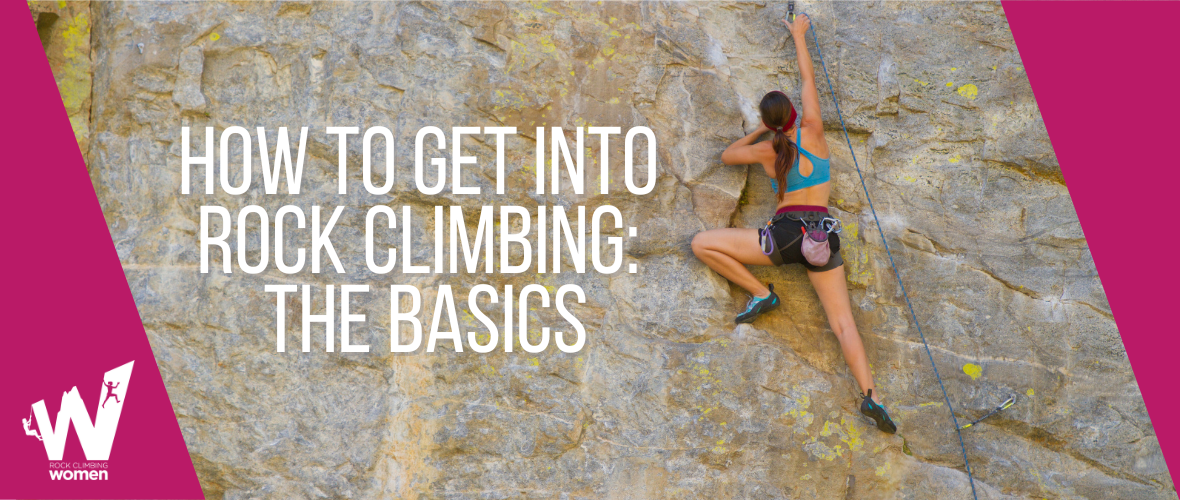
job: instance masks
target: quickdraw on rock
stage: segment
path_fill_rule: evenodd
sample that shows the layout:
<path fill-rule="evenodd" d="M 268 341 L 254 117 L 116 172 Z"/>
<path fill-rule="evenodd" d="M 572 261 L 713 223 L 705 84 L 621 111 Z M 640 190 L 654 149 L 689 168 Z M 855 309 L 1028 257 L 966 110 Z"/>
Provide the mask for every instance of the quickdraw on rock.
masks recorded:
<path fill-rule="evenodd" d="M 963 426 L 959 427 L 960 430 L 969 428 L 990 417 L 1014 405 L 1016 401 L 1016 395 L 1012 395 L 999 406 L 983 416 Z"/>

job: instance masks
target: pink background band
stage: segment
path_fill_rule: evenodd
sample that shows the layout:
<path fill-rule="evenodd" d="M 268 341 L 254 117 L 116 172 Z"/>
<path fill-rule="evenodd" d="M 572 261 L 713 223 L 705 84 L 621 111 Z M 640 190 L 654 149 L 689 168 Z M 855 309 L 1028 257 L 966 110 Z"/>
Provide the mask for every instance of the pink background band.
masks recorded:
<path fill-rule="evenodd" d="M 7 75 L 2 81 L 4 120 L 0 120 L 4 159 L 0 198 L 4 203 L 3 256 L 3 346 L 0 350 L 0 381 L 5 387 L 0 416 L 0 498 L 204 498 L 175 416 L 46 57 L 26 2 L 0 2 L 0 36 L 4 41 Z M 92 419 L 97 414 L 104 373 L 130 361 L 135 362 L 108 463 L 107 481 L 51 481 L 45 447 L 21 430 L 21 420 L 28 415 L 29 405 L 43 399 L 51 418 L 57 413 L 63 393 L 76 386 Z M 65 442 L 64 462 L 85 462 L 85 456 L 73 429 Z"/>
<path fill-rule="evenodd" d="M 10 74 L 2 82 L 5 120 L 0 121 L 6 165 L 0 191 L 6 214 L 2 249 L 5 266 L 3 349 L 0 353 L 0 378 L 7 387 L 0 411 L 0 497 L 75 498 L 202 498 L 185 445 L 37 34 L 24 3 L 0 2 L 0 30 Z M 1124 342 L 1165 454 L 1175 455 L 1180 433 L 1166 419 L 1179 405 L 1171 394 L 1178 345 L 1172 311 L 1177 309 L 1175 286 L 1180 273 L 1170 259 L 1178 244 L 1173 215 L 1177 210 L 1173 187 L 1180 178 L 1173 129 L 1180 106 L 1172 94 L 1177 75 L 1174 22 L 1180 18 L 1180 2 L 1007 2 L 1003 4 Z M 43 399 L 53 415 L 63 392 L 77 385 L 92 416 L 96 412 L 102 373 L 133 359 L 136 364 L 111 457 L 108 482 L 50 482 L 43 446 L 17 428 L 30 403 Z M 82 450 L 72 434 L 66 446 L 66 460 L 82 462 Z M 1139 206 L 1135 212 L 1102 209 L 1109 203 Z"/>
<path fill-rule="evenodd" d="M 1180 208 L 1175 190 L 1180 179 L 1175 127 L 1180 107 L 1173 91 L 1180 73 L 1176 52 L 1176 23 L 1180 18 L 1180 2 L 1046 2 L 1004 1 L 1004 8 L 1050 137 L 1163 452 L 1175 466 L 1180 432 L 1168 417 L 1180 410 L 1176 386 L 1180 341 L 1175 323 L 1178 308 L 1176 286 L 1180 273 L 1171 258 L 1180 244 L 1174 215 Z M 1134 210 L 1102 208 L 1113 204 L 1138 207 Z"/>

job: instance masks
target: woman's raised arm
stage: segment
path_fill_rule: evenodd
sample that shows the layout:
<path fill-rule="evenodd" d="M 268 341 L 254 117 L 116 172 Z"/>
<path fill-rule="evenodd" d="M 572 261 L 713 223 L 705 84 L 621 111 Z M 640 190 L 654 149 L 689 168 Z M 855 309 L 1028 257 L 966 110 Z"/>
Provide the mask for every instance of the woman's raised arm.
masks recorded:
<path fill-rule="evenodd" d="M 810 25 L 810 20 L 808 16 L 795 17 L 795 22 L 782 21 L 788 28 L 794 41 L 801 80 L 802 91 L 801 95 L 802 103 L 802 127 L 807 128 L 816 127 L 822 132 L 822 117 L 820 111 L 818 92 L 815 82 L 815 74 L 812 61 L 806 43 L 806 35 Z"/>

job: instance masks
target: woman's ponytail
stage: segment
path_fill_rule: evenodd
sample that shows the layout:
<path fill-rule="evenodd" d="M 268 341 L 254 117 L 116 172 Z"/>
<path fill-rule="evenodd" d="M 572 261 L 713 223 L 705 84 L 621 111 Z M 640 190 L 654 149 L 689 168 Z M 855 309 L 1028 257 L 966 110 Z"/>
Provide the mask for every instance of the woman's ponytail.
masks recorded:
<path fill-rule="evenodd" d="M 772 139 L 772 144 L 773 148 L 776 153 L 775 168 L 775 175 L 778 189 L 776 194 L 781 197 L 785 193 L 787 176 L 790 169 L 794 164 L 798 154 L 797 145 L 791 141 L 781 127 L 774 131 L 774 135 Z"/>
<path fill-rule="evenodd" d="M 794 122 L 797 115 L 789 98 L 783 92 L 775 90 L 768 93 L 764 96 L 760 104 L 760 112 L 764 125 L 774 133 L 772 140 L 773 149 L 776 153 L 775 168 L 775 178 L 777 182 L 777 196 L 781 197 L 785 194 L 787 174 L 797 160 L 798 148 L 785 132 L 794 127 Z"/>

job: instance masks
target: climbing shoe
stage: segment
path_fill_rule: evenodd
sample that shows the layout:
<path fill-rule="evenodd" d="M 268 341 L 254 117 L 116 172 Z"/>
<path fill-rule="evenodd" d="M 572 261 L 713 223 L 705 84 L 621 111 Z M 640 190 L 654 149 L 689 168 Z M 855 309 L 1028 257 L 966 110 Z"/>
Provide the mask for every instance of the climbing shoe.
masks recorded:
<path fill-rule="evenodd" d="M 873 419 L 880 430 L 887 433 L 892 434 L 896 433 L 897 429 L 895 425 L 889 416 L 884 406 L 877 403 L 872 399 L 872 389 L 869 390 L 867 395 L 862 395 L 863 399 L 860 408 L 861 413 Z"/>
<path fill-rule="evenodd" d="M 778 296 L 774 292 L 774 284 L 767 284 L 770 292 L 768 296 L 763 298 L 755 297 L 751 298 L 745 311 L 736 317 L 735 322 L 739 324 L 744 323 L 752 323 L 757 316 L 763 313 L 777 308 L 781 302 Z"/>

